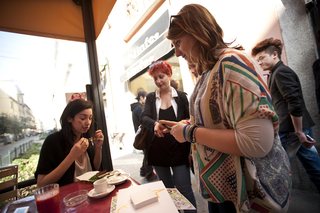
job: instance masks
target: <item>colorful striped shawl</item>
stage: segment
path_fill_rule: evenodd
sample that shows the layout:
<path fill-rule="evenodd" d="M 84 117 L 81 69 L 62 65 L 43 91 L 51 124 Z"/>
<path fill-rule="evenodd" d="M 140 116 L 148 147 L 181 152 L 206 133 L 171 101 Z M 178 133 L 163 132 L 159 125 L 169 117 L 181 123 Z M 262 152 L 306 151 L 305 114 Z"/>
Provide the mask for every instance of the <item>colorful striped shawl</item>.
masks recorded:
<path fill-rule="evenodd" d="M 204 72 L 196 85 L 190 100 L 191 123 L 195 123 L 199 126 L 215 129 L 235 129 L 238 122 L 248 119 L 255 118 L 268 119 L 273 122 L 274 132 L 274 143 L 272 149 L 268 155 L 262 158 L 253 158 L 241 157 L 222 153 L 209 147 L 196 143 L 192 147 L 192 152 L 198 187 L 201 194 L 206 200 L 218 203 L 226 201 L 232 201 L 235 205 L 238 212 L 285 212 L 289 206 L 290 177 L 290 164 L 284 149 L 283 149 L 278 136 L 279 121 L 278 117 L 273 108 L 268 88 L 262 77 L 262 73 L 258 69 L 256 64 L 247 56 L 243 52 L 232 49 L 227 49 L 219 54 L 219 60 L 211 71 Z"/>

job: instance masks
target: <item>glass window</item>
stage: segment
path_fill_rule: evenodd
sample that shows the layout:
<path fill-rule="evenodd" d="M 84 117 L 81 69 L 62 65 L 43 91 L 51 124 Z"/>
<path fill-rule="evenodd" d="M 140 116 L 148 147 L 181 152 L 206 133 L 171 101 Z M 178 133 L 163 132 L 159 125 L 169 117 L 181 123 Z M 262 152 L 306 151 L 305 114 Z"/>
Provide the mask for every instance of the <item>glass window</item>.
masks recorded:
<path fill-rule="evenodd" d="M 157 88 L 152 77 L 147 73 L 149 72 L 146 72 L 140 76 L 129 82 L 129 89 L 134 96 L 142 89 L 148 92 L 152 92 L 156 90 Z M 178 90 L 184 91 L 183 86 L 179 62 L 178 58 L 175 55 L 166 60 L 166 61 L 171 64 L 173 70 L 172 75 L 172 79 L 178 81 L 179 85 Z"/>
<path fill-rule="evenodd" d="M 85 43 L 62 40 L 4 32 L 0 31 L 0 130 L 0 136 L 9 135 L 20 143 L 34 139 L 38 140 L 41 133 L 47 134 L 61 129 L 59 120 L 63 110 L 72 96 L 86 98 L 86 84 L 91 84 L 87 53 L 87 48 Z M 2 157 L 2 167 L 9 162 Z M 4 118 L 11 122 L 1 122 Z M 15 122 L 16 125 L 10 125 Z"/>

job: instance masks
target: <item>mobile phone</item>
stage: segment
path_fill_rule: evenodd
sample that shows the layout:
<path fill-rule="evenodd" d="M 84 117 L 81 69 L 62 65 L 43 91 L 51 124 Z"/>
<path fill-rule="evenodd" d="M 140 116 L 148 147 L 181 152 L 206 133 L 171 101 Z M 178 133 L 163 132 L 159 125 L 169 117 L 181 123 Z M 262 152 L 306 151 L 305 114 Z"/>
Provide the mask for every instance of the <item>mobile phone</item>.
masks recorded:
<path fill-rule="evenodd" d="M 166 125 L 167 124 L 162 124 L 164 127 L 170 130 L 172 129 L 172 128 Z"/>
<path fill-rule="evenodd" d="M 314 141 L 314 140 L 311 136 L 307 135 L 306 136 L 309 141 Z"/>

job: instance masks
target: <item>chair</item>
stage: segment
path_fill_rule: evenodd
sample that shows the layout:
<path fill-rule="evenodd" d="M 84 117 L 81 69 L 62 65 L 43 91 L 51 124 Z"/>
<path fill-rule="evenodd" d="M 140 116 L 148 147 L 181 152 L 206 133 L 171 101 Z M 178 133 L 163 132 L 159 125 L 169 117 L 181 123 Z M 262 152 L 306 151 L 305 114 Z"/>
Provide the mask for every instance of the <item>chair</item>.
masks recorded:
<path fill-rule="evenodd" d="M 0 187 L 0 191 L 5 191 L 5 192 L 0 194 L 0 202 L 4 201 L 8 199 L 14 198 L 14 200 L 17 200 L 18 179 L 18 165 L 9 165 L 11 166 L 0 167 L 0 182 L 1 180 Z"/>

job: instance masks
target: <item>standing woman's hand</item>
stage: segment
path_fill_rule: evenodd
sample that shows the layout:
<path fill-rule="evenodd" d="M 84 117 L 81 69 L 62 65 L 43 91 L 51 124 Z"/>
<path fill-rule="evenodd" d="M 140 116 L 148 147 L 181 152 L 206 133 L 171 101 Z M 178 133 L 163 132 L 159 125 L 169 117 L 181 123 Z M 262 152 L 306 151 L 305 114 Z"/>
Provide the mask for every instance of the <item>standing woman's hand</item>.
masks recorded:
<path fill-rule="evenodd" d="M 98 131 L 95 131 L 94 139 L 93 140 L 95 147 L 99 147 L 98 148 L 102 146 L 104 140 L 104 136 L 101 130 L 96 130 Z"/>
<path fill-rule="evenodd" d="M 176 122 L 168 121 L 164 120 L 160 120 L 159 123 L 160 124 L 163 126 L 163 124 L 164 124 L 172 128 L 171 130 L 165 129 L 164 128 L 163 132 L 170 132 L 170 134 L 174 136 L 177 141 L 181 143 L 186 142 L 186 141 L 183 135 L 183 129 L 186 124 L 184 124 Z"/>
<path fill-rule="evenodd" d="M 78 142 L 74 144 L 75 145 L 71 148 L 70 153 L 70 155 L 74 160 L 81 155 L 86 151 L 89 145 L 89 143 L 88 139 L 84 138 L 81 138 Z"/>

